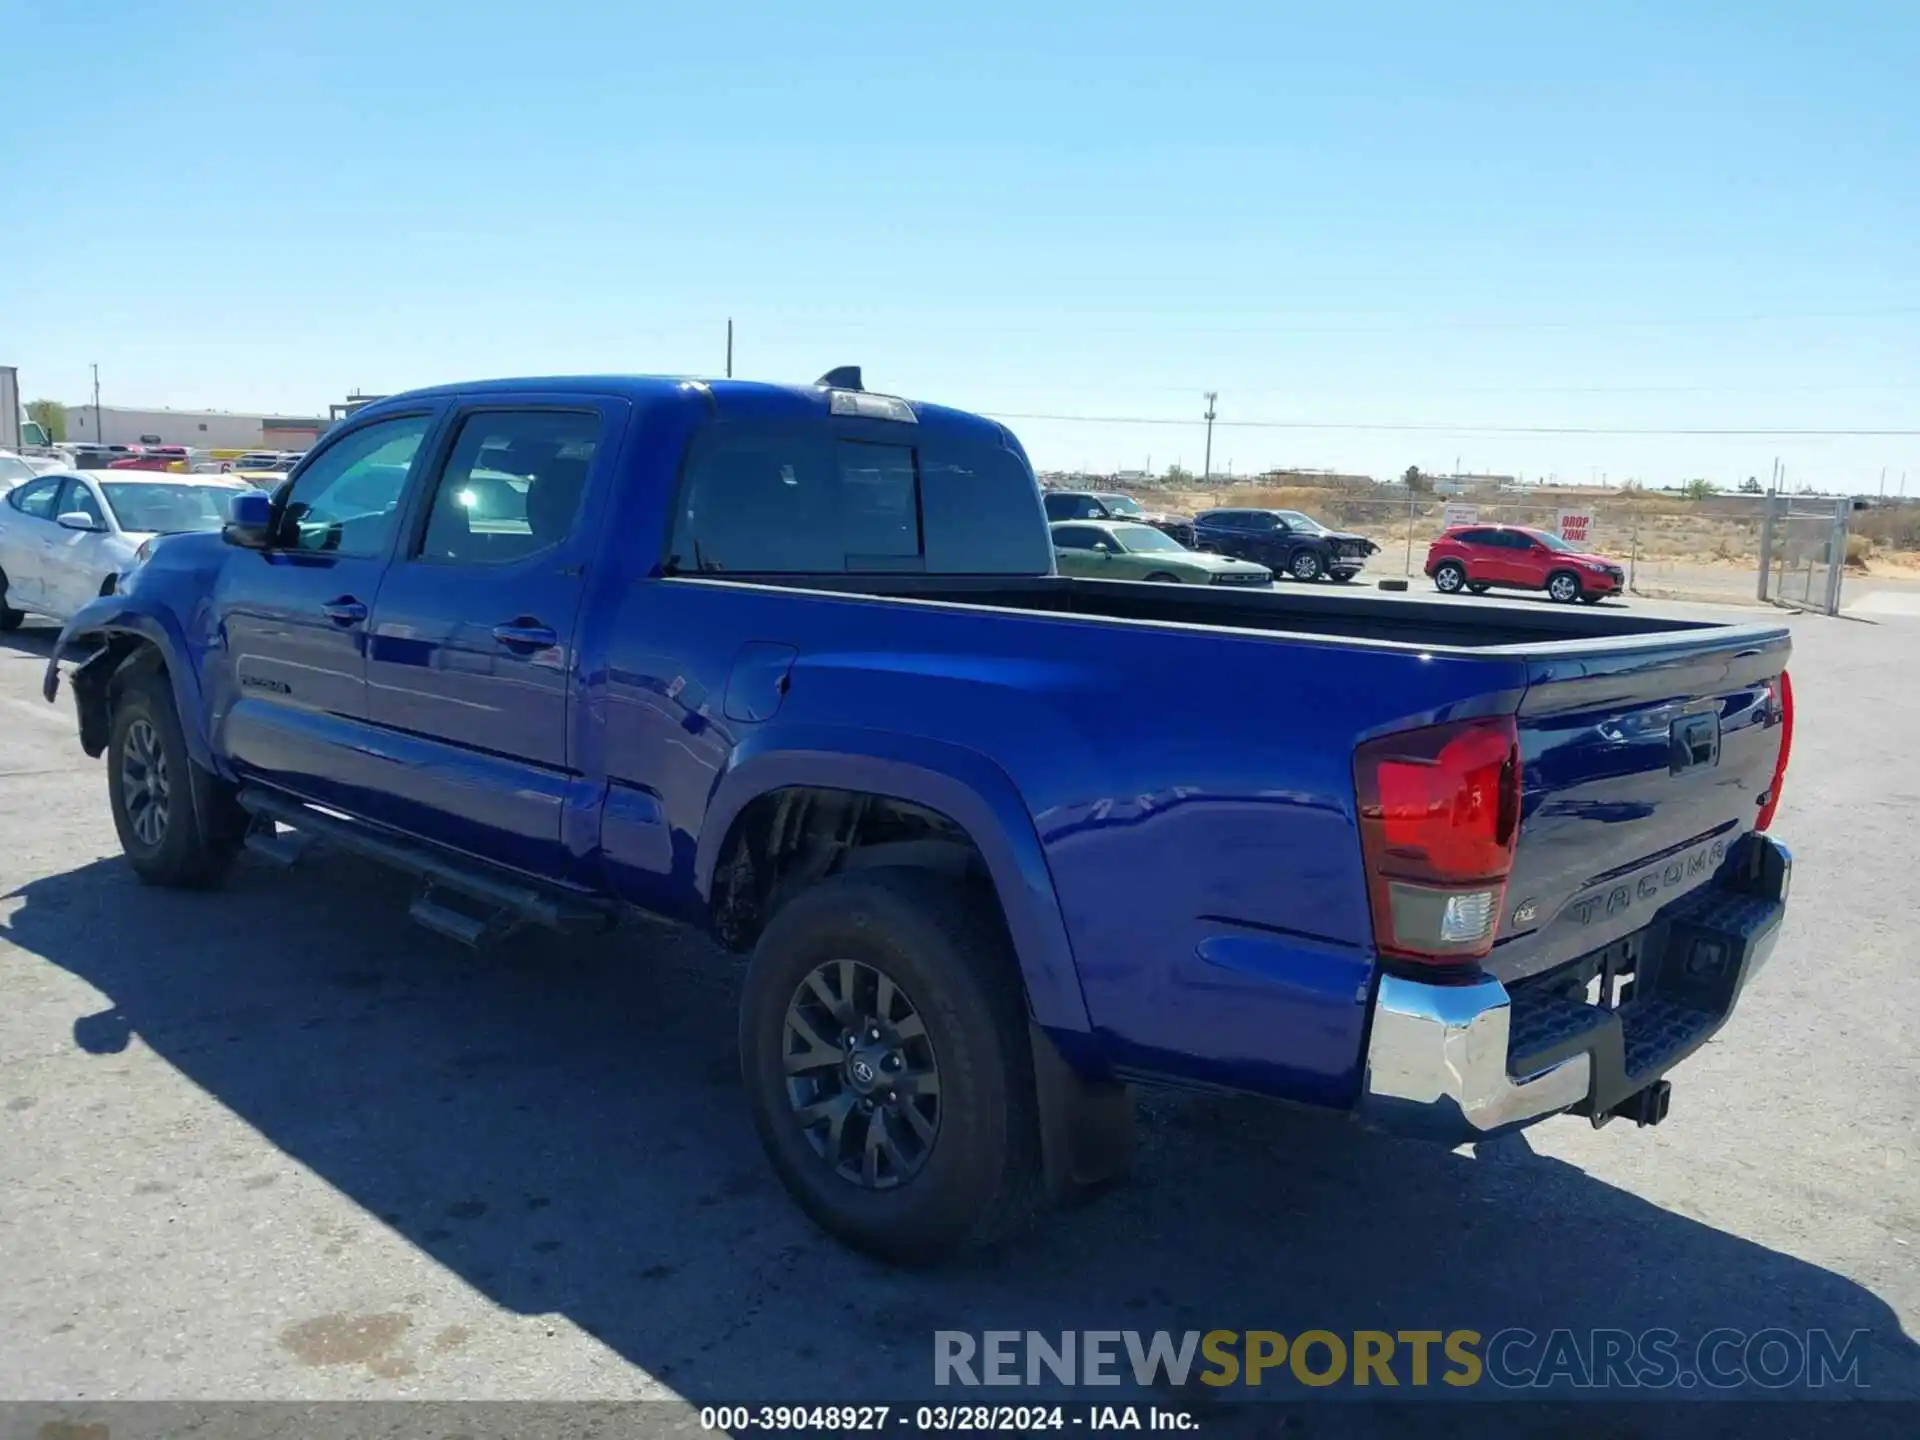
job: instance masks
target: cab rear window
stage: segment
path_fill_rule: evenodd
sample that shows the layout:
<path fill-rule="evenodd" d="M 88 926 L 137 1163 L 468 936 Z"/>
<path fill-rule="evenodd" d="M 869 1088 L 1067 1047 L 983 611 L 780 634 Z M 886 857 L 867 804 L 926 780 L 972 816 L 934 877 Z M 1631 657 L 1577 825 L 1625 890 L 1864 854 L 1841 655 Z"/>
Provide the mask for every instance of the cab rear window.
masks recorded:
<path fill-rule="evenodd" d="M 726 426 L 697 439 L 687 461 L 670 547 L 670 567 L 679 573 L 816 574 L 899 572 L 940 574 L 1039 575 L 1051 569 L 1051 548 L 1033 475 L 1013 453 L 997 447 L 919 437 L 913 446 L 848 439 L 824 430 Z"/>

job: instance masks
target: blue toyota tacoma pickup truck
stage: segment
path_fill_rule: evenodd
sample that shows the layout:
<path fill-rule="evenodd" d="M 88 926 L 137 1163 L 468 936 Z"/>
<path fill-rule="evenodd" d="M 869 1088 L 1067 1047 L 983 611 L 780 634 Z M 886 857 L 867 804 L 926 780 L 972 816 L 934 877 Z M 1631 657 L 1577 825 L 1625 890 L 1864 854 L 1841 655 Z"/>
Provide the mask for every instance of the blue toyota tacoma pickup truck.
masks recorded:
<path fill-rule="evenodd" d="M 1066 579 L 1055 572 L 1039 487 L 1015 436 L 990 419 L 867 391 L 851 366 L 810 385 L 609 377 L 488 382 L 419 391 L 369 405 L 322 438 L 277 494 L 237 496 L 224 533 L 166 539 L 64 627 L 44 685 L 50 701 L 67 675 L 85 752 L 106 758 L 112 817 L 137 875 L 161 886 L 208 886 L 243 848 L 286 862 L 317 842 L 373 857 L 418 877 L 417 921 L 474 945 L 523 924 L 598 931 L 634 908 L 698 924 L 746 955 L 739 1038 L 746 1096 L 769 1159 L 800 1205 L 834 1235 L 896 1261 L 928 1260 L 994 1233 L 1039 1201 L 1086 1193 L 1128 1162 L 1134 1082 L 1232 1089 L 1352 1114 L 1375 1127 L 1460 1144 L 1559 1114 L 1659 1122 L 1672 1068 L 1719 1030 L 1770 953 L 1787 901 L 1790 857 L 1767 833 L 1781 794 L 1793 721 L 1785 629 L 1680 622 L 1628 613 Z"/>

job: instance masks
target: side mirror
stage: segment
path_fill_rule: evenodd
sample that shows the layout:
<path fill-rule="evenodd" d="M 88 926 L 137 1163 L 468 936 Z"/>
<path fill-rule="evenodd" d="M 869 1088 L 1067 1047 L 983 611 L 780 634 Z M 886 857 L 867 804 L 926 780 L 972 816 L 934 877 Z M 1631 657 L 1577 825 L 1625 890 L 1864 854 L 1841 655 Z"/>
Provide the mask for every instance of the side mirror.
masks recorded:
<path fill-rule="evenodd" d="M 226 543 L 244 548 L 264 550 L 270 546 L 273 511 L 273 499 L 265 493 L 250 490 L 233 495 L 228 503 L 228 519 L 221 533 Z"/>
<path fill-rule="evenodd" d="M 85 532 L 96 532 L 106 528 L 86 512 L 78 511 L 63 512 L 56 519 L 56 523 L 64 529 Z"/>

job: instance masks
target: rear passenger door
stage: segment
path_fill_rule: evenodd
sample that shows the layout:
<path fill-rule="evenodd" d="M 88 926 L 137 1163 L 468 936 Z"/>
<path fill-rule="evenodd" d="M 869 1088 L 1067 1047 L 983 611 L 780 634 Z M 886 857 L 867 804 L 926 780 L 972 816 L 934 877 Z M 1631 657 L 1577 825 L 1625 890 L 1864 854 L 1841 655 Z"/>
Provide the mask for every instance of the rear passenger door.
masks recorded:
<path fill-rule="evenodd" d="M 1227 511 L 1209 511 L 1197 516 L 1195 522 L 1195 548 L 1222 554 L 1233 554 L 1235 518 L 1239 512 Z"/>
<path fill-rule="evenodd" d="M 1539 583 L 1532 575 L 1529 563 L 1531 544 L 1526 538 L 1513 531 L 1487 531 L 1483 549 L 1487 557 L 1485 568 L 1498 584 L 1509 586 L 1526 586 Z"/>
<path fill-rule="evenodd" d="M 1491 538 L 1495 532 L 1482 529 L 1462 531 L 1456 538 L 1461 553 L 1459 558 L 1466 567 L 1469 583 L 1503 583 L 1503 567 L 1504 551 L 1492 543 Z"/>
<path fill-rule="evenodd" d="M 54 506 L 63 482 L 60 477 L 45 477 L 20 483 L 3 497 L 9 512 L 0 518 L 0 574 L 4 574 L 4 600 L 9 608 L 37 610 L 49 604 L 43 581 L 46 556 L 56 530 L 54 523 Z"/>
<path fill-rule="evenodd" d="M 558 873 L 562 813 L 576 774 L 570 734 L 576 676 L 574 637 L 587 571 L 601 551 L 595 517 L 604 504 L 627 404 L 609 397 L 541 397 L 524 400 L 495 396 L 456 411 L 409 520 L 407 542 L 386 577 L 371 624 L 368 651 L 368 711 L 386 773 L 373 804 L 382 823 L 503 865 L 538 873 Z"/>

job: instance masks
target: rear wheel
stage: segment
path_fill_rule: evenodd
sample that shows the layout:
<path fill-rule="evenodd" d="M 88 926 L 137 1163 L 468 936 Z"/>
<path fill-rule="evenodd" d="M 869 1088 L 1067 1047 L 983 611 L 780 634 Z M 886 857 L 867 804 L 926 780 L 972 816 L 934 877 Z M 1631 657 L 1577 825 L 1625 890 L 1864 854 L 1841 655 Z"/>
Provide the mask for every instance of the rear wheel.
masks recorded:
<path fill-rule="evenodd" d="M 1435 568 L 1432 577 L 1437 589 L 1443 594 L 1456 594 L 1466 585 L 1466 572 L 1463 566 L 1455 561 L 1445 561 Z"/>
<path fill-rule="evenodd" d="M 1323 569 L 1319 556 L 1311 550 L 1302 550 L 1293 555 L 1289 564 L 1289 572 L 1297 581 L 1312 582 L 1321 578 Z"/>
<path fill-rule="evenodd" d="M 925 1263 L 1002 1233 L 1030 1212 L 1038 1196 L 1038 1132 L 1022 985 L 992 901 L 939 876 L 906 869 L 882 869 L 835 876 L 799 894 L 776 913 L 757 944 L 742 998 L 740 1036 L 743 1073 L 754 1120 L 768 1157 L 791 1195 L 817 1224 L 853 1247 L 899 1263 Z"/>
<path fill-rule="evenodd" d="M 1335 571 L 1331 573 L 1331 578 L 1335 581 L 1341 583 L 1350 583 L 1354 578 L 1356 572 L 1350 571 Z"/>
<path fill-rule="evenodd" d="M 1485 595 L 1491 587 L 1485 583 L 1476 582 L 1470 583 L 1467 587 L 1470 592 L 1476 595 Z"/>
<path fill-rule="evenodd" d="M 240 847 L 245 821 L 227 786 L 195 764 L 188 750 L 165 675 L 152 671 L 129 680 L 114 696 L 108 760 L 111 811 L 119 838 L 136 875 L 144 882 L 176 888 L 205 888 L 222 878 Z"/>
<path fill-rule="evenodd" d="M 11 608 L 6 603 L 8 584 L 4 571 L 0 571 L 0 632 L 6 632 L 18 629 L 25 619 L 25 612 Z"/>
<path fill-rule="evenodd" d="M 1572 603 L 1581 597 L 1581 588 L 1579 578 L 1571 571 L 1558 571 L 1549 577 L 1546 588 L 1548 595 L 1555 601 L 1561 603 Z"/>
<path fill-rule="evenodd" d="M 1145 580 L 1149 582 L 1164 583 L 1180 583 L 1179 576 L 1166 572 L 1156 572 L 1146 576 Z"/>

